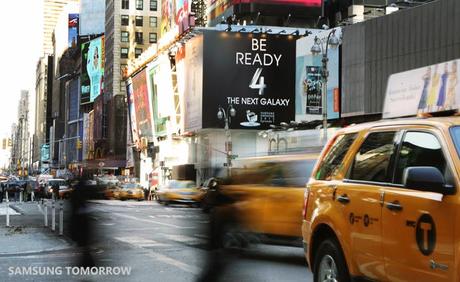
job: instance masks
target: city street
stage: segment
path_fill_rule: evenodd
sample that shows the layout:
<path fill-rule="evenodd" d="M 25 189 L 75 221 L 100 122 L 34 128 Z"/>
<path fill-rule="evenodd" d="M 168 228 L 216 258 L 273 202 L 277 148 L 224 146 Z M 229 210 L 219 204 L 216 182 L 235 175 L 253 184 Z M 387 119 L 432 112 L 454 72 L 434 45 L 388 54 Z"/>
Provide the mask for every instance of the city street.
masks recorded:
<path fill-rule="evenodd" d="M 75 267 L 81 252 L 75 246 L 63 250 L 29 254 L 4 255 L 0 257 L 0 280 L 19 281 L 60 281 L 64 279 L 72 281 L 195 281 L 199 276 L 205 264 L 207 252 L 205 248 L 207 236 L 204 229 L 208 223 L 207 215 L 199 209 L 182 206 L 163 206 L 153 202 L 115 201 L 93 201 L 91 208 L 91 220 L 95 227 L 93 235 L 95 241 L 91 248 L 98 266 L 130 268 L 130 275 L 74 276 L 70 268 L 68 276 L 66 267 Z M 227 260 L 232 263 L 221 273 L 221 281 L 312 281 L 312 276 L 306 266 L 301 248 L 280 246 L 256 245 L 241 253 L 232 255 Z M 24 275 L 19 268 L 37 266 L 62 271 L 46 275 Z M 41 214 L 26 214 L 30 219 L 30 225 L 40 226 L 44 222 Z M 12 275 L 15 270 L 20 271 Z"/>

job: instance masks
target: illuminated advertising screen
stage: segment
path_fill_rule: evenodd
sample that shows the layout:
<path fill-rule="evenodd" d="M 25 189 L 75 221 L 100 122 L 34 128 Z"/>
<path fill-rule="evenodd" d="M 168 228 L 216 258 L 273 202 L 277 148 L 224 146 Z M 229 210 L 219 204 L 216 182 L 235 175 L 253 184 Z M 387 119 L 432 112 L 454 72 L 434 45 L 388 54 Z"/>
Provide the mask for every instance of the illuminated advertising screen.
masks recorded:
<path fill-rule="evenodd" d="M 132 90 L 134 102 L 134 106 L 136 115 L 136 120 L 138 133 L 139 137 L 147 137 L 152 136 L 152 128 L 150 106 L 147 87 L 146 73 L 145 69 L 134 76 L 132 78 Z"/>
<path fill-rule="evenodd" d="M 128 111 L 129 123 L 131 131 L 131 136 L 127 137 L 131 140 L 131 142 L 135 144 L 136 148 L 139 148 L 139 137 L 137 128 L 136 113 L 134 104 L 134 100 L 132 83 L 130 83 L 126 85 L 127 91 Z"/>
<path fill-rule="evenodd" d="M 95 98 L 102 94 L 103 94 L 104 82 L 104 56 L 105 58 L 104 49 L 104 35 L 88 42 L 86 42 L 81 45 L 82 61 L 81 90 L 81 104 L 89 103 L 90 102 L 94 102 Z"/>
<path fill-rule="evenodd" d="M 330 31 L 316 30 L 310 30 L 314 34 L 297 40 L 296 63 L 296 79 L 295 83 L 296 95 L 296 112 L 296 121 L 306 121 L 321 120 L 323 108 L 322 103 L 322 80 L 321 76 L 322 70 L 322 58 L 321 54 L 315 55 L 311 53 L 311 49 L 315 42 L 315 37 L 326 40 L 327 36 Z M 340 92 L 339 83 L 340 79 L 339 70 L 339 48 L 328 47 L 328 61 L 327 65 L 329 74 L 327 84 L 327 115 L 328 119 L 336 119 L 340 117 Z M 340 38 L 341 30 L 336 28 L 335 35 Z"/>
<path fill-rule="evenodd" d="M 79 21 L 79 14 L 69 14 L 68 23 L 68 47 L 76 46 L 77 42 L 78 33 Z"/>
<path fill-rule="evenodd" d="M 322 3 L 322 0 L 233 0 L 234 5 L 235 4 L 246 3 L 256 3 L 271 4 L 292 5 L 298 5 L 310 7 L 321 7 Z"/>
<path fill-rule="evenodd" d="M 231 118 L 230 129 L 269 129 L 271 125 L 278 125 L 282 122 L 289 122 L 295 119 L 295 63 L 296 37 L 292 36 L 268 34 L 234 33 L 210 31 L 204 33 L 203 84 L 203 128 L 224 128 L 224 119 L 218 119 L 218 111 L 227 111 L 231 105 L 236 111 L 236 115 Z"/>
<path fill-rule="evenodd" d="M 190 3 L 192 2 L 189 0 L 164 0 L 160 3 L 162 3 L 161 12 L 160 33 L 160 37 L 169 32 L 174 30 L 178 35 L 189 28 Z"/>

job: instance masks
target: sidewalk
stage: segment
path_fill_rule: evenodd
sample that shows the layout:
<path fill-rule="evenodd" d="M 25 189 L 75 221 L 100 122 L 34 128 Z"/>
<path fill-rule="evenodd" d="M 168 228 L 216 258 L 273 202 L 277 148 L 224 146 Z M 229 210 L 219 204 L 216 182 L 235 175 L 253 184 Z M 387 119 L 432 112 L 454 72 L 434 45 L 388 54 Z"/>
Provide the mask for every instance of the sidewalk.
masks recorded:
<path fill-rule="evenodd" d="M 0 203 L 0 256 L 5 256 L 29 254 L 62 250 L 74 247 L 72 241 L 63 236 L 58 236 L 58 225 L 56 225 L 56 230 L 54 233 L 50 227 L 44 227 L 44 218 L 37 202 L 28 202 L 22 203 L 14 202 L 10 202 L 10 211 L 15 212 L 15 216 L 10 212 L 10 227 L 6 227 L 6 212 L 1 214 L 1 211 L 6 210 L 6 203 Z M 51 224 L 51 215 L 48 215 L 49 224 Z"/>

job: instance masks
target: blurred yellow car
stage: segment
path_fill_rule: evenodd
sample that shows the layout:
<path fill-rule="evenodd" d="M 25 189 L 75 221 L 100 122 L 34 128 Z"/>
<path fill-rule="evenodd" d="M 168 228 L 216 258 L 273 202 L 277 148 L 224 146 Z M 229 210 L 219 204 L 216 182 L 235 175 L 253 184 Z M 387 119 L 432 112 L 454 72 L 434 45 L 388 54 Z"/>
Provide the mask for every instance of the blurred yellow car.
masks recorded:
<path fill-rule="evenodd" d="M 304 191 L 310 174 L 318 157 L 317 153 L 293 155 L 271 156 L 246 159 L 239 167 L 232 170 L 232 177 L 222 185 L 218 185 L 220 192 L 227 195 L 235 201 L 229 207 L 237 217 L 239 225 L 247 232 L 261 235 L 265 238 L 280 239 L 294 243 L 301 243 L 302 212 Z"/>
<path fill-rule="evenodd" d="M 171 203 L 182 203 L 186 204 L 199 205 L 202 195 L 196 185 L 194 181 L 182 180 L 171 180 L 165 185 L 160 187 L 156 193 L 158 198 L 159 203 L 167 205 Z"/>
<path fill-rule="evenodd" d="M 109 186 L 105 187 L 104 191 L 104 195 L 105 199 L 119 199 L 120 197 L 120 187 L 113 185 L 111 186 Z"/>
<path fill-rule="evenodd" d="M 114 195 L 119 195 L 115 198 L 122 200 L 134 199 L 139 201 L 144 200 L 144 192 L 142 186 L 136 183 L 124 183 L 119 186 L 119 190 L 114 192 Z"/>

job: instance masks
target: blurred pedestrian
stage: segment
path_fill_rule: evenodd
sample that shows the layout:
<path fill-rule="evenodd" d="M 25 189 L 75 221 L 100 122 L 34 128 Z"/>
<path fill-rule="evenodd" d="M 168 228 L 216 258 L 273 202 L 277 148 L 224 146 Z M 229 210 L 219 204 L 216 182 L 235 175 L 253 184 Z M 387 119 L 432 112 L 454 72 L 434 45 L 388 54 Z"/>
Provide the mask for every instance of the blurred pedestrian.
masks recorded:
<path fill-rule="evenodd" d="M 210 219 L 207 232 L 208 234 L 208 251 L 204 269 L 197 281 L 202 282 L 215 281 L 219 281 L 219 276 L 223 273 L 225 268 L 231 263 L 231 257 L 232 255 L 227 248 L 231 242 L 228 241 L 232 236 L 231 232 L 240 230 L 239 222 L 235 207 L 236 199 L 222 192 L 222 191 L 217 182 L 213 182 L 212 193 L 208 197 L 208 203 L 210 206 Z"/>
<path fill-rule="evenodd" d="M 6 187 L 6 183 L 1 183 L 0 186 L 0 203 L 4 202 L 3 201 L 4 194 Z"/>
<path fill-rule="evenodd" d="M 87 184 L 90 179 L 89 175 L 84 174 L 76 185 L 71 197 L 72 212 L 71 217 L 71 225 L 70 229 L 71 233 L 71 237 L 77 244 L 80 249 L 81 253 L 79 258 L 78 265 L 84 267 L 90 267 L 95 266 L 95 262 L 91 252 L 91 245 L 90 241 L 93 236 L 93 228 L 91 224 L 88 204 L 88 200 L 95 198 L 94 189 Z"/>

